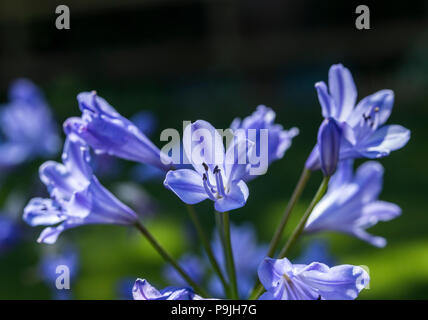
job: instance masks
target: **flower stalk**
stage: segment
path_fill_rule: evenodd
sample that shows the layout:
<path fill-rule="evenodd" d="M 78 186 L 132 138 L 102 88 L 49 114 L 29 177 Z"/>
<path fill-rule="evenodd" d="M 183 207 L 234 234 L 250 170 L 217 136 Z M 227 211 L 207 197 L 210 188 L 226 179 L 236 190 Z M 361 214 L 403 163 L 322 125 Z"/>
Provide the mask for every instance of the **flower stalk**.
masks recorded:
<path fill-rule="evenodd" d="M 176 270 L 194 290 L 198 293 L 205 297 L 209 297 L 208 293 L 196 283 L 190 277 L 170 255 L 158 242 L 153 236 L 145 227 L 145 226 L 138 221 L 135 224 L 136 227 L 147 240 L 160 255 L 164 260 L 172 265 Z"/>

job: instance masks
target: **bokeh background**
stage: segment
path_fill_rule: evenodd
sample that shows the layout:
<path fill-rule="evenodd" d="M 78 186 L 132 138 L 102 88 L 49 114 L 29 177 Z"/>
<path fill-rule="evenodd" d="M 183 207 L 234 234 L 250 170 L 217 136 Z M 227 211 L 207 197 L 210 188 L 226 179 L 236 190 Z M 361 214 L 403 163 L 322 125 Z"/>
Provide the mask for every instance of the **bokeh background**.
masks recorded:
<path fill-rule="evenodd" d="M 428 169 L 427 163 L 428 117 L 428 1 L 366 3 L 371 10 L 371 30 L 356 30 L 355 25 L 355 9 L 358 4 L 350 1 L 300 1 L 152 0 L 32 1 L 0 1 L 0 103 L 7 103 L 7 87 L 14 78 L 27 77 L 42 87 L 59 127 L 67 117 L 80 115 L 75 96 L 80 92 L 94 89 L 124 115 L 129 117 L 141 110 L 150 110 L 157 118 L 157 125 L 151 139 L 160 146 L 159 135 L 163 128 L 181 128 L 183 120 L 205 119 L 220 128 L 226 128 L 234 118 L 247 116 L 260 104 L 266 104 L 277 112 L 277 121 L 287 128 L 298 126 L 301 132 L 283 159 L 274 163 L 266 175 L 251 181 L 248 205 L 230 215 L 235 224 L 250 221 L 256 227 L 260 243 L 268 242 L 292 191 L 304 162 L 314 143 L 321 115 L 313 84 L 317 81 L 326 80 L 329 66 L 340 61 L 353 72 L 360 98 L 383 88 L 394 89 L 396 100 L 390 123 L 398 123 L 412 130 L 412 138 L 406 147 L 381 161 L 385 168 L 384 189 L 380 199 L 397 203 L 403 210 L 402 216 L 390 222 L 377 224 L 370 232 L 388 238 L 387 248 L 379 249 L 345 235 L 325 234 L 314 239 L 306 238 L 296 246 L 290 257 L 295 257 L 312 241 L 321 239 L 336 262 L 369 266 L 371 279 L 370 289 L 362 292 L 361 299 L 428 299 L 428 214 L 426 208 Z M 138 277 L 145 277 L 159 288 L 168 285 L 162 273 L 163 261 L 134 230 L 113 226 L 88 226 L 64 232 L 56 246 L 39 245 L 35 241 L 41 229 L 28 227 L 21 222 L 22 208 L 31 197 L 46 194 L 36 171 L 43 159 L 38 159 L 10 170 L 0 172 L 0 210 L 16 218 L 20 225 L 21 237 L 18 243 L 0 253 L 0 299 L 48 299 L 59 297 L 40 273 L 40 262 L 53 251 L 62 252 L 71 246 L 78 252 L 79 267 L 71 287 L 71 297 L 79 299 L 115 299 L 124 297 L 123 288 Z M 186 252 L 199 252 L 199 246 L 184 206 L 174 194 L 164 189 L 160 181 L 140 181 L 135 173 L 136 164 L 118 160 L 99 179 L 120 198 L 134 207 L 143 208 L 143 220 L 164 245 L 176 258 Z M 287 228 L 288 234 L 314 193 L 322 176 L 314 174 Z M 55 8 L 59 3 L 68 5 L 71 12 L 71 30 L 55 29 Z M 207 201 L 196 208 L 210 234 L 214 226 L 212 203 Z"/>

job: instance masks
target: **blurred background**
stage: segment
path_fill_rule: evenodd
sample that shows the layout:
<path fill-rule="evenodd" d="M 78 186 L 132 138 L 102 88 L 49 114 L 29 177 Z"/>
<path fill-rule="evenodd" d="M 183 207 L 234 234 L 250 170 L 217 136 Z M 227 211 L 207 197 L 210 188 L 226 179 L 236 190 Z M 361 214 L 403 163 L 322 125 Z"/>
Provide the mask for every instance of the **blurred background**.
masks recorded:
<path fill-rule="evenodd" d="M 350 1 L 303 1 L 149 0 L 36 1 L 0 1 L 0 104 L 7 104 L 9 84 L 16 78 L 28 78 L 41 87 L 52 110 L 59 131 L 65 118 L 80 115 L 75 96 L 82 91 L 96 90 L 124 116 L 131 117 L 141 111 L 150 111 L 153 120 L 150 135 L 155 144 L 162 146 L 158 136 L 164 128 L 182 128 L 182 120 L 205 119 L 218 128 L 227 128 L 234 118 L 248 116 L 260 103 L 269 106 L 277 112 L 277 121 L 287 129 L 296 126 L 301 130 L 283 159 L 272 164 L 267 174 L 252 181 L 247 205 L 230 216 L 235 225 L 251 222 L 257 230 L 259 244 L 269 242 L 296 182 L 305 160 L 314 145 L 321 114 L 314 87 L 315 82 L 327 79 L 329 65 L 341 62 L 353 72 L 360 98 L 384 88 L 395 91 L 395 107 L 389 122 L 403 125 L 412 131 L 412 138 L 406 147 L 381 161 L 385 168 L 384 187 L 380 199 L 398 204 L 404 212 L 398 219 L 377 225 L 369 232 L 385 237 L 389 244 L 382 250 L 346 235 L 330 234 L 305 238 L 292 252 L 290 258 L 299 257 L 315 240 L 334 262 L 368 266 L 371 278 L 370 290 L 362 291 L 361 299 L 428 299 L 428 214 L 426 208 L 428 169 L 426 165 L 428 133 L 426 122 L 428 114 L 428 0 L 416 0 L 407 5 L 382 1 L 366 4 L 370 7 L 371 30 L 356 30 L 355 25 L 357 3 Z M 162 260 L 134 230 L 115 226 L 86 226 L 65 232 L 54 246 L 35 243 L 41 228 L 31 228 L 22 222 L 22 209 L 33 196 L 46 196 L 46 190 L 39 180 L 37 169 L 47 158 L 37 157 L 11 168 L 0 168 L 0 215 L 13 223 L 0 230 L 0 238 L 9 232 L 9 242 L 0 251 L 0 299 L 49 299 L 53 298 L 104 299 L 128 298 L 133 281 L 138 277 L 146 278 L 159 289 L 170 284 Z M 188 252 L 199 254 L 201 250 L 184 206 L 176 196 L 162 186 L 162 176 L 150 178 L 138 164 L 107 158 L 99 172 L 100 180 L 123 201 L 141 212 L 142 218 L 163 245 L 177 258 Z M 54 289 L 53 265 L 59 260 L 73 267 L 72 289 L 65 294 Z M 320 174 L 314 174 L 287 228 L 289 234 L 314 193 L 321 178 Z M 60 4 L 68 4 L 71 14 L 71 30 L 55 29 L 55 7 Z M 207 201 L 195 207 L 210 235 L 214 227 L 212 203 Z M 60 160 L 60 150 L 48 159 Z"/>

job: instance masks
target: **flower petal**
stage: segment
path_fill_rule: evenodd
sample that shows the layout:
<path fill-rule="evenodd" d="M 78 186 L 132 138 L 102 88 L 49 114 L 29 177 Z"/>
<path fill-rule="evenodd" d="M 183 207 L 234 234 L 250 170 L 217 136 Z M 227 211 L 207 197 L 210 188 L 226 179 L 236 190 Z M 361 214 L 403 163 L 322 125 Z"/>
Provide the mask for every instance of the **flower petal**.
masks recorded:
<path fill-rule="evenodd" d="M 167 174 L 164 182 L 164 186 L 172 191 L 184 202 L 188 204 L 195 204 L 200 202 L 208 198 L 208 196 L 205 190 L 203 185 L 203 181 L 201 175 L 195 171 L 190 169 L 178 169 L 180 170 L 170 171 Z"/>
<path fill-rule="evenodd" d="M 318 99 L 322 109 L 322 114 L 324 118 L 326 118 L 333 117 L 336 113 L 336 108 L 335 104 L 328 91 L 328 90 L 327 86 L 325 82 L 321 81 L 316 83 L 315 86 L 318 95 Z"/>
<path fill-rule="evenodd" d="M 342 130 L 335 120 L 333 118 L 329 118 L 324 120 L 320 127 L 318 134 L 318 142 L 320 158 L 321 168 L 325 176 L 331 176 L 335 172 L 339 159 L 340 147 L 342 139 Z"/>
<path fill-rule="evenodd" d="M 388 125 L 382 127 L 376 131 L 368 138 L 361 142 L 358 146 L 358 150 L 362 156 L 370 158 L 378 158 L 386 156 L 392 151 L 402 148 L 406 145 L 410 138 L 410 130 L 407 129 L 399 125 Z"/>
<path fill-rule="evenodd" d="M 313 288 L 317 289 L 318 293 L 325 299 L 330 300 L 346 300 L 355 299 L 363 288 L 369 283 L 369 277 L 366 271 L 360 267 L 351 265 L 342 265 L 329 268 L 328 266 L 315 262 L 310 265 L 301 272 L 299 277 L 304 283 Z"/>
<path fill-rule="evenodd" d="M 241 180 L 237 183 L 233 183 L 230 185 L 230 189 L 226 194 L 226 196 L 215 201 L 215 209 L 220 212 L 224 212 L 240 208 L 244 206 L 246 202 L 249 195 L 249 191 L 247 186 L 243 180 Z"/>
<path fill-rule="evenodd" d="M 56 205 L 54 201 L 50 199 L 36 198 L 32 198 L 24 209 L 24 213 L 23 218 L 25 222 L 31 226 L 46 225 L 53 225 L 61 222 L 65 220 L 65 217 L 63 213 L 60 208 Z"/>
<path fill-rule="evenodd" d="M 137 279 L 133 287 L 132 292 L 134 300 L 153 300 L 158 299 L 162 297 L 162 294 L 147 281 L 148 280 L 142 279 Z"/>
<path fill-rule="evenodd" d="M 205 171 L 203 164 L 204 163 L 213 171 L 216 165 L 223 166 L 225 153 L 224 149 L 223 140 L 217 130 L 209 123 L 203 120 L 197 120 L 185 128 L 183 135 L 183 144 L 185 153 L 187 157 L 191 162 L 196 170 L 202 175 Z"/>
<path fill-rule="evenodd" d="M 335 103 L 336 111 L 331 113 L 335 119 L 339 121 L 345 121 L 351 113 L 355 105 L 357 97 L 357 92 L 355 84 L 352 75 L 349 70 L 340 64 L 336 64 L 331 67 L 329 71 L 329 86 L 330 94 Z"/>

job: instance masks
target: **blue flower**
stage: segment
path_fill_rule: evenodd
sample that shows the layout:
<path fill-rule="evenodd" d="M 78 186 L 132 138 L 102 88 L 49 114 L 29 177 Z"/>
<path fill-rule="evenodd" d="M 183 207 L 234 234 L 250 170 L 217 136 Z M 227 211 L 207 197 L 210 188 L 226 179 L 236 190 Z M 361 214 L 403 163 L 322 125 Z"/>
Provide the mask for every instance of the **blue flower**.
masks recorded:
<path fill-rule="evenodd" d="M 207 199 L 210 199 L 215 202 L 215 209 L 220 212 L 223 212 L 239 208 L 245 205 L 249 194 L 248 188 L 242 178 L 248 173 L 248 166 L 246 161 L 248 153 L 251 151 L 254 144 L 241 136 L 235 136 L 226 153 L 224 149 L 222 137 L 211 124 L 203 120 L 199 120 L 188 126 L 184 131 L 183 142 L 185 154 L 192 164 L 194 169 L 181 169 L 168 172 L 164 182 L 165 187 L 172 191 L 184 202 L 188 204 L 195 204 Z"/>
<path fill-rule="evenodd" d="M 24 220 L 32 226 L 43 225 L 49 225 L 54 226 L 44 229 L 37 242 L 54 243 L 61 232 L 70 228 L 87 224 L 108 224 L 129 225 L 135 223 L 137 216 L 131 209 L 122 203 L 112 194 L 100 184 L 97 178 L 93 175 L 90 165 L 89 149 L 85 143 L 75 135 L 71 134 L 67 138 L 62 156 L 63 164 L 51 161 L 44 163 L 40 168 L 40 178 L 47 187 L 50 194 L 50 199 L 33 198 L 24 210 Z"/>
<path fill-rule="evenodd" d="M 100 97 L 94 92 L 82 92 L 77 97 L 82 115 L 80 118 L 70 118 L 64 123 L 64 127 L 67 134 L 74 133 L 82 139 L 98 153 L 104 153 L 128 160 L 149 164 L 157 167 L 165 171 L 169 170 L 171 161 L 168 156 L 163 153 L 129 120 L 120 115 L 107 101 Z"/>
<path fill-rule="evenodd" d="M 262 171 L 266 171 L 269 164 L 282 158 L 291 145 L 293 138 L 299 134 L 299 130 L 296 128 L 292 128 L 289 130 L 284 130 L 282 125 L 274 123 L 276 115 L 272 109 L 260 104 L 254 113 L 241 120 L 239 117 L 234 119 L 230 127 L 234 131 L 240 129 L 244 129 L 246 132 L 247 138 L 257 145 L 262 143 L 260 139 L 262 129 L 267 129 L 268 143 L 267 147 L 268 155 L 268 160 L 265 164 L 262 160 L 259 166 L 265 166 Z M 256 177 L 256 175 L 252 175 L 249 173 L 243 178 L 246 182 Z M 253 152 L 260 152 L 261 147 L 257 148 L 253 148 Z M 256 131 L 256 135 L 251 135 L 250 132 L 251 128 Z"/>
<path fill-rule="evenodd" d="M 7 250 L 15 244 L 21 236 L 21 231 L 18 225 L 15 220 L 7 216 L 2 214 L 1 216 L 0 214 L 0 253 Z"/>
<path fill-rule="evenodd" d="M 377 200 L 382 188 L 384 170 L 381 164 L 373 161 L 367 162 L 360 166 L 353 177 L 352 160 L 342 161 L 336 173 L 330 181 L 328 189 L 326 194 L 314 208 L 306 224 L 305 229 L 306 232 L 328 231 L 336 231 L 349 234 L 366 241 L 377 247 L 382 247 L 386 245 L 386 240 L 381 237 L 376 237 L 369 234 L 365 230 L 380 221 L 388 221 L 395 218 L 401 214 L 401 209 L 395 204 Z"/>
<path fill-rule="evenodd" d="M 255 230 L 250 224 L 246 224 L 239 226 L 232 225 L 231 226 L 231 242 L 237 278 L 239 294 L 241 298 L 246 298 L 249 294 L 254 284 L 256 278 L 257 268 L 266 255 L 267 249 L 267 245 L 258 245 Z M 223 247 L 221 241 L 217 232 L 215 232 L 212 244 L 213 254 L 218 262 L 223 274 L 227 276 L 226 271 L 226 263 L 224 257 Z M 218 277 L 213 277 L 209 283 L 212 293 L 217 297 L 224 297 L 225 295 L 222 285 Z"/>
<path fill-rule="evenodd" d="M 369 281 L 369 276 L 365 270 L 360 267 L 351 265 L 341 265 L 330 268 L 326 265 L 318 262 L 314 262 L 308 265 L 298 264 L 292 264 L 287 258 L 277 259 L 266 258 L 260 265 L 258 271 L 259 279 L 267 291 L 259 299 L 264 300 L 351 300 L 356 298 L 362 289 L 368 285 Z"/>
<path fill-rule="evenodd" d="M 199 284 L 201 283 L 204 277 L 205 271 L 205 267 L 200 258 L 194 255 L 190 254 L 185 254 L 179 259 L 178 263 L 181 267 L 191 278 L 195 282 Z M 167 265 L 164 269 L 163 273 L 165 278 L 171 283 L 178 286 L 185 286 L 188 284 L 177 271 L 171 265 Z"/>
<path fill-rule="evenodd" d="M 9 93 L 9 103 L 5 105 L 0 110 L 0 128 L 4 138 L 0 140 L 0 167 L 9 167 L 18 165 L 35 157 L 47 157 L 56 154 L 60 146 L 60 141 L 54 121 L 48 106 L 42 94 L 36 86 L 28 80 L 23 79 L 19 79 L 12 84 Z"/>
<path fill-rule="evenodd" d="M 193 289 L 187 288 L 168 287 L 159 291 L 150 284 L 147 280 L 143 279 L 137 279 L 132 290 L 134 300 L 201 300 L 202 298 L 194 293 Z"/>
<path fill-rule="evenodd" d="M 379 158 L 389 155 L 391 151 L 399 149 L 406 145 L 410 137 L 410 131 L 399 125 L 384 125 L 391 113 L 394 100 L 394 93 L 390 90 L 382 90 L 364 98 L 355 106 L 357 95 L 356 87 L 350 71 L 341 64 L 331 66 L 329 73 L 329 87 L 323 82 L 316 83 L 315 87 L 318 93 L 318 98 L 322 108 L 322 114 L 324 118 L 333 118 L 338 122 L 343 131 L 343 138 L 340 149 L 340 160 L 352 158 Z M 320 168 L 319 150 L 319 145 L 316 145 L 306 163 L 306 167 L 312 170 L 316 170 Z"/>

